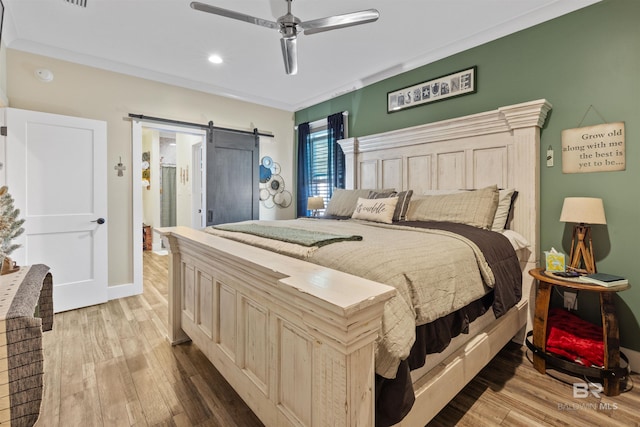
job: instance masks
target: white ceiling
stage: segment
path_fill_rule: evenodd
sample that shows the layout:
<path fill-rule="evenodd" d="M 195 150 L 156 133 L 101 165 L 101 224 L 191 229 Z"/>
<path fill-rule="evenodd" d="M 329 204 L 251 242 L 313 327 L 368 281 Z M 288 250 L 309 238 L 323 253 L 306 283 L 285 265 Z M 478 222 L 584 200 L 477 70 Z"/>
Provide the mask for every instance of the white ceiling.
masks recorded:
<path fill-rule="evenodd" d="M 300 109 L 548 20 L 599 1 L 593 0 L 293 0 L 292 13 L 303 21 L 370 8 L 379 9 L 380 17 L 377 22 L 305 36 L 298 36 L 298 75 L 285 75 L 278 31 L 194 10 L 189 7 L 190 0 L 86 0 L 86 8 L 61 0 L 3 0 L 5 11 L 2 39 L 8 47 L 207 92 L 292 111 Z M 205 3 L 274 21 L 286 11 L 286 0 L 199 0 Z M 206 60 L 213 52 L 221 55 L 225 62 L 219 66 Z"/>

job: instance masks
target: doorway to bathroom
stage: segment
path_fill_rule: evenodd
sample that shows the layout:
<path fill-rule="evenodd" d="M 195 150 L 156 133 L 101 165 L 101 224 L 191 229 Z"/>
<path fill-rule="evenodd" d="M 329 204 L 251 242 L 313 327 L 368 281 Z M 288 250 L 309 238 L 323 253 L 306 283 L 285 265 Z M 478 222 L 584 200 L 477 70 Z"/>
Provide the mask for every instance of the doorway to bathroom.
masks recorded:
<path fill-rule="evenodd" d="M 204 135 L 184 132 L 186 131 L 142 127 L 141 179 L 142 217 L 143 226 L 152 229 L 162 227 L 185 226 L 199 229 L 204 226 L 203 202 L 204 204 L 202 158 Z M 153 231 L 144 230 L 143 235 L 143 249 L 158 252 L 165 251 L 159 235 Z"/>
<path fill-rule="evenodd" d="M 134 290 L 143 293 L 143 252 L 161 256 L 167 253 L 159 234 L 153 230 L 161 227 L 184 226 L 196 229 L 225 222 L 235 222 L 259 218 L 259 188 L 258 171 L 260 134 L 255 128 L 253 132 L 216 127 L 210 122 L 207 126 L 134 115 L 136 119 L 132 121 L 132 157 L 140 160 L 140 175 L 134 170 L 133 190 L 133 258 Z"/>

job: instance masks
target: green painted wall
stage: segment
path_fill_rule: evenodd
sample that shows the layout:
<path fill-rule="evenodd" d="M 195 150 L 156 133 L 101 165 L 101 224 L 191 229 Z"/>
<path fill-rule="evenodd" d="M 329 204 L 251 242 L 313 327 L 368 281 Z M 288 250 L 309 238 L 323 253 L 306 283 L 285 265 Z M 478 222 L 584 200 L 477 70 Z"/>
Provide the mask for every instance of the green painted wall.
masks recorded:
<path fill-rule="evenodd" d="M 494 109 L 500 106 L 544 98 L 553 104 L 553 108 L 542 131 L 541 158 L 545 158 L 548 145 L 554 149 L 556 160 L 554 168 L 541 167 L 541 250 L 554 246 L 569 252 L 571 227 L 558 221 L 564 197 L 573 196 L 601 197 L 604 201 L 607 220 L 607 226 L 594 226 L 594 242 L 598 270 L 628 276 L 633 288 L 617 294 L 616 305 L 619 313 L 621 341 L 623 346 L 640 352 L 640 230 L 636 228 L 640 211 L 640 11 L 640 2 L 636 0 L 605 0 L 599 3 L 534 27 L 424 66 L 297 112 L 295 116 L 296 124 L 321 118 L 338 111 L 349 110 L 349 136 L 367 135 Z M 561 167 L 561 130 L 578 127 L 590 104 L 609 122 L 624 121 L 626 128 L 626 171 L 604 172 L 581 174 L 563 174 Z M 478 65 L 477 93 L 390 114 L 386 114 L 386 96 L 387 92 L 459 70 L 472 65 Z M 591 294 L 579 294 L 579 314 L 595 322 L 599 321 L 597 300 Z M 581 126 L 603 123 L 596 112 L 590 111 Z"/>

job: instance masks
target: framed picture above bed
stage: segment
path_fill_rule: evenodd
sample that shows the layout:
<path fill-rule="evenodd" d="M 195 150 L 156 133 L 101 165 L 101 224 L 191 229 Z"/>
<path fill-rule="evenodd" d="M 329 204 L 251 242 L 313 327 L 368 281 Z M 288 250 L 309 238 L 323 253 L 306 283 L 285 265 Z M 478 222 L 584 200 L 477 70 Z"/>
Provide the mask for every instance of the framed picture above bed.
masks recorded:
<path fill-rule="evenodd" d="M 477 66 L 472 67 L 426 81 L 387 93 L 387 112 L 390 113 L 399 111 L 404 109 L 426 104 L 476 92 L 476 88 Z"/>

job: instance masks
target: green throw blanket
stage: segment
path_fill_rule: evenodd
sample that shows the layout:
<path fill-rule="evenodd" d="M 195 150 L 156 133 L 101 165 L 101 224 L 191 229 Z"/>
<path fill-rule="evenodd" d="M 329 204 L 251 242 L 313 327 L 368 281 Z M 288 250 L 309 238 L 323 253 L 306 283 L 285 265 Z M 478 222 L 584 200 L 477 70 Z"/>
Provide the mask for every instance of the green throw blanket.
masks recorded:
<path fill-rule="evenodd" d="M 358 241 L 362 240 L 362 236 L 356 235 L 342 235 L 285 227 L 276 227 L 250 223 L 251 224 L 225 224 L 213 226 L 213 228 L 225 231 L 238 232 L 300 245 L 308 247 L 321 247 L 333 243 L 343 241 Z"/>

